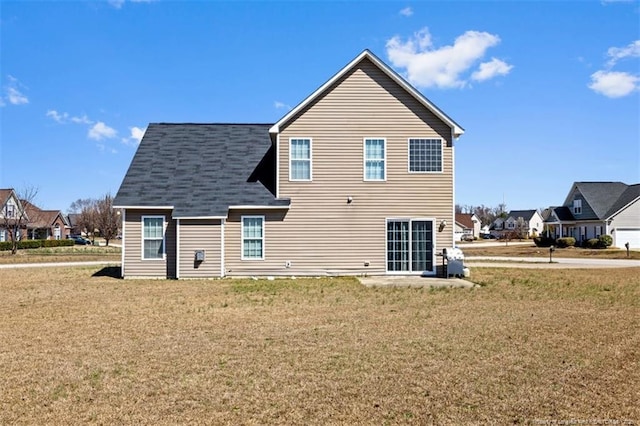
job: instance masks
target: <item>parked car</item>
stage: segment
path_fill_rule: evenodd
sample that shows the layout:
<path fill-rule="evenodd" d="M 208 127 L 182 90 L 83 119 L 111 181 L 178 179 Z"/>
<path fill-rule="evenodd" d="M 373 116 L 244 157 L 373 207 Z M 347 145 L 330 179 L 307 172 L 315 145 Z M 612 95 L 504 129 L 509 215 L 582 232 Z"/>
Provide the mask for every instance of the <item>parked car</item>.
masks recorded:
<path fill-rule="evenodd" d="M 485 234 L 481 237 L 484 239 L 496 239 L 497 237 L 495 235 L 491 234 Z"/>
<path fill-rule="evenodd" d="M 461 241 L 474 241 L 474 238 L 472 234 L 463 234 L 461 237 Z"/>
<path fill-rule="evenodd" d="M 75 244 L 78 245 L 91 245 L 91 241 L 80 236 L 70 236 L 67 238 L 74 240 Z"/>

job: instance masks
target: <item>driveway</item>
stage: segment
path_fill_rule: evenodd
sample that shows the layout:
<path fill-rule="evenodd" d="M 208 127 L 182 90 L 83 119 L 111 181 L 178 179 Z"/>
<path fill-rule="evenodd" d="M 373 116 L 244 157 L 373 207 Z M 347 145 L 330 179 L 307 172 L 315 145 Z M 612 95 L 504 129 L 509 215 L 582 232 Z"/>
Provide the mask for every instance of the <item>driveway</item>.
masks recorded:
<path fill-rule="evenodd" d="M 466 256 L 463 264 L 467 267 L 496 267 L 529 268 L 573 269 L 584 268 L 617 268 L 640 267 L 640 260 L 624 259 L 599 259 L 577 258 L 559 258 L 553 257 L 553 261 L 551 264 L 548 258 L 532 257 L 509 257 L 487 256 Z"/>

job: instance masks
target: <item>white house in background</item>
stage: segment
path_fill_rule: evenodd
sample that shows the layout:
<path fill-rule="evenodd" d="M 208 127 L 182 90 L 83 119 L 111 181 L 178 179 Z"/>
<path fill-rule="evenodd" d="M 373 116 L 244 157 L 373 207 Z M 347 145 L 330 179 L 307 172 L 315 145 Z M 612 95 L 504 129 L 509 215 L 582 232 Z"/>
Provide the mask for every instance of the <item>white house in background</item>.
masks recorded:
<path fill-rule="evenodd" d="M 508 213 L 507 218 L 497 218 L 493 223 L 491 229 L 495 231 L 499 234 L 515 231 L 522 231 L 522 237 L 533 237 L 538 235 L 542 232 L 544 221 L 542 215 L 536 210 L 513 210 Z"/>
<path fill-rule="evenodd" d="M 627 242 L 631 248 L 640 248 L 640 184 L 627 185 L 621 182 L 574 182 L 562 206 L 545 209 L 545 223 L 548 235 L 554 238 L 565 237 L 574 237 L 578 245 L 589 239 L 598 238 L 602 235 L 610 235 L 613 240 L 613 247 L 624 248 Z"/>
<path fill-rule="evenodd" d="M 455 213 L 455 228 L 454 233 L 455 241 L 461 241 L 464 234 L 471 235 L 475 239 L 479 238 L 480 234 L 481 222 L 479 218 L 474 214 Z"/>

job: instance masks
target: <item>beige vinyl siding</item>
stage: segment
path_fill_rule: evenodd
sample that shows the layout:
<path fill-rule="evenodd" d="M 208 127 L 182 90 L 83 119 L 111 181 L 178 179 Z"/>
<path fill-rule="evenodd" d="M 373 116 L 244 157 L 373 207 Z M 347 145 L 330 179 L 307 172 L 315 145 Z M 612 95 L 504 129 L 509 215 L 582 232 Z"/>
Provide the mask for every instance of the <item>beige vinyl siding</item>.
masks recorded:
<path fill-rule="evenodd" d="M 180 246 L 179 253 L 179 265 L 180 269 L 179 278 L 208 278 L 221 276 L 221 220 L 190 220 L 182 219 L 179 223 L 179 242 Z M 195 262 L 195 250 L 205 250 L 205 260 L 202 262 Z"/>
<path fill-rule="evenodd" d="M 289 212 L 267 215 L 265 226 L 265 260 L 240 262 L 240 239 L 239 214 L 264 214 L 253 212 L 231 212 L 226 228 L 227 274 L 244 275 L 251 273 L 296 274 L 324 273 L 386 273 L 386 218 L 434 218 L 434 234 L 438 251 L 453 244 L 453 161 L 451 129 L 366 59 L 285 126 L 279 136 L 279 196 L 292 198 Z M 408 138 L 441 138 L 443 142 L 443 173 L 408 173 Z M 293 182 L 289 180 L 289 138 L 309 138 L 313 140 L 313 182 Z M 365 138 L 386 139 L 386 181 L 364 181 L 363 151 Z M 449 224 L 443 232 L 436 232 L 441 219 Z M 349 195 L 354 201 L 347 203 Z M 287 261 L 292 265 L 285 269 Z"/>
<path fill-rule="evenodd" d="M 163 278 L 176 278 L 176 225 L 175 220 L 171 219 L 171 210 L 133 210 L 127 209 L 125 213 L 124 252 L 124 278 L 146 277 Z M 142 216 L 159 216 L 161 215 L 165 216 L 165 255 L 164 259 L 158 260 L 146 260 L 142 259 Z"/>
<path fill-rule="evenodd" d="M 613 217 L 614 220 L 612 225 L 618 228 L 640 228 L 640 200 L 636 200 L 634 203 L 621 210 L 618 214 Z"/>

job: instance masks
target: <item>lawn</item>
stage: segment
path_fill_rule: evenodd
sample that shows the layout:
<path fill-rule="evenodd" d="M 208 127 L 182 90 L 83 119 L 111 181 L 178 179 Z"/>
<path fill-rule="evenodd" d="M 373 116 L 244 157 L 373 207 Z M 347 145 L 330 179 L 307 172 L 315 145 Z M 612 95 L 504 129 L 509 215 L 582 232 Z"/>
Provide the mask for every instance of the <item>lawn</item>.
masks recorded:
<path fill-rule="evenodd" d="M 544 421 L 628 421 L 640 422 L 639 390 L 640 376 L 640 268 L 597 270 L 535 270 L 480 268 L 472 270 L 473 280 L 482 285 L 472 289 L 365 288 L 354 278 L 258 280 L 119 280 L 117 268 L 78 267 L 0 271 L 0 424 L 401 424 L 540 424 Z"/>
<path fill-rule="evenodd" d="M 121 261 L 121 248 L 114 246 L 88 246 L 52 247 L 53 248 L 21 249 L 13 256 L 10 251 L 0 251 L 0 264 L 35 263 L 69 262 L 78 261 Z"/>
<path fill-rule="evenodd" d="M 485 247 L 480 243 L 471 243 L 459 244 L 459 247 L 464 251 L 465 256 L 501 256 L 524 257 L 549 257 L 549 248 L 537 247 L 532 243 L 529 245 L 519 245 L 510 243 L 506 245 L 494 246 Z M 591 258 L 614 259 L 640 259 L 640 251 L 630 251 L 628 258 L 626 250 L 622 250 L 614 248 L 604 249 L 587 249 L 572 247 L 567 248 L 556 248 L 553 257 L 576 258 Z"/>

